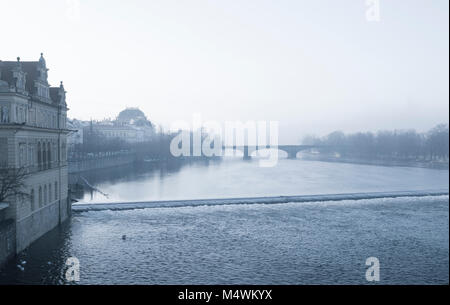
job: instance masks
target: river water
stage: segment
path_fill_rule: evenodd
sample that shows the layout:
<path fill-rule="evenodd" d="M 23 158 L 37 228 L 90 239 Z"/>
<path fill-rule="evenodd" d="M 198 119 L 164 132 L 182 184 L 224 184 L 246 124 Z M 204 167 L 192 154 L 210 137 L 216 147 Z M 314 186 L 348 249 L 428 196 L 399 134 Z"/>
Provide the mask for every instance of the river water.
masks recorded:
<path fill-rule="evenodd" d="M 158 200 L 245 197 L 253 197 L 344 193 L 390 191 L 419 190 L 449 188 L 448 170 L 442 170 L 408 167 L 394 167 L 298 160 L 281 159 L 275 167 L 260 167 L 257 160 L 247 162 L 238 160 L 200 162 L 171 164 L 163 166 L 148 164 L 141 164 L 137 166 L 82 174 L 80 179 L 77 174 L 73 179 L 83 183 L 82 177 L 98 189 L 102 192 L 90 192 L 87 187 L 84 193 L 79 195 L 80 203 L 105 202 L 128 202 Z"/>
<path fill-rule="evenodd" d="M 66 258 L 75 257 L 80 261 L 80 284 L 366 284 L 366 258 L 377 257 L 380 263 L 380 284 L 449 284 L 449 196 L 428 196 L 338 201 L 333 202 L 263 204 L 157 208 L 122 211 L 95 211 L 75 213 L 69 221 L 43 237 L 22 253 L 0 273 L 0 283 L 65 284 Z M 105 172 L 85 174 L 84 178 L 109 197 L 90 191 L 80 194 L 81 202 L 110 202 L 151 200 L 290 195 L 435 189 L 448 189 L 448 170 L 435 170 L 419 168 L 373 166 L 293 160 L 280 160 L 278 167 L 261 169 L 256 162 L 228 161 L 146 168 L 116 169 L 105 177 Z"/>

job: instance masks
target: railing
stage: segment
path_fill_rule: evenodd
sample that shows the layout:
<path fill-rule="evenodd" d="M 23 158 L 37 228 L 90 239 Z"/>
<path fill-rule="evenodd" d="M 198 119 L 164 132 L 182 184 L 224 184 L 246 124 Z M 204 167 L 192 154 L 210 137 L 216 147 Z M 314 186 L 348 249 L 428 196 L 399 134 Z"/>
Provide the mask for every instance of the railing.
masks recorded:
<path fill-rule="evenodd" d="M 105 168 L 133 163 L 135 160 L 135 154 L 131 152 L 111 152 L 109 153 L 87 154 L 83 155 L 73 156 L 68 160 L 68 169 L 69 173 L 73 173 L 87 171 L 97 169 Z"/>
<path fill-rule="evenodd" d="M 92 153 L 70 152 L 69 150 L 68 157 L 68 162 L 75 162 L 89 160 L 98 159 L 102 159 L 110 157 L 129 156 L 134 154 L 133 152 L 129 151 L 124 151 L 104 152 Z"/>
<path fill-rule="evenodd" d="M 65 129 L 65 126 L 59 127 L 58 128 L 58 125 L 51 126 L 53 125 L 38 124 L 34 122 L 24 121 L 20 122 L 6 121 L 2 121 L 0 116 L 0 125 L 5 125 L 20 126 L 24 126 L 37 128 L 48 129 L 58 130 L 59 129 Z"/>
<path fill-rule="evenodd" d="M 16 167 L 13 167 L 2 164 L 0 164 L 0 170 L 16 170 L 23 169 L 29 174 L 50 170 L 62 167 L 67 165 L 67 161 L 61 162 L 54 161 L 47 165 L 46 164 L 36 165 L 32 165 Z"/>

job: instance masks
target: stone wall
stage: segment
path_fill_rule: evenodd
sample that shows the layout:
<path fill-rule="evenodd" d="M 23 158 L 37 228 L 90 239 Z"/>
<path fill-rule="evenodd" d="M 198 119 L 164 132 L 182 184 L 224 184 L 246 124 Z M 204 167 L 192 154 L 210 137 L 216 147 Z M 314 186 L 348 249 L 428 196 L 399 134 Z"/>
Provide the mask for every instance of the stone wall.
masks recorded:
<path fill-rule="evenodd" d="M 68 167 L 69 173 L 75 173 L 87 171 L 95 169 L 99 169 L 113 167 L 121 165 L 131 164 L 135 161 L 135 157 L 132 153 L 128 155 L 107 156 L 99 157 L 88 158 L 81 160 L 68 160 Z"/>
<path fill-rule="evenodd" d="M 0 269 L 7 261 L 15 256 L 16 244 L 16 233 L 14 220 L 10 219 L 6 220 L 0 221 Z"/>
<path fill-rule="evenodd" d="M 67 198 L 63 198 L 41 208 L 35 211 L 30 215 L 17 221 L 16 227 L 17 233 L 16 248 L 18 253 L 30 245 L 30 244 L 68 218 L 70 205 L 68 203 Z"/>
<path fill-rule="evenodd" d="M 35 203 L 33 209 L 29 200 L 17 200 L 13 206 L 16 213 L 15 217 L 16 221 L 16 253 L 22 251 L 37 239 L 67 219 L 70 214 L 70 205 L 68 202 L 68 170 L 67 166 L 57 168 L 53 168 L 48 170 L 40 171 L 32 175 L 27 180 L 26 184 L 35 190 Z M 42 206 L 39 205 L 39 187 L 44 185 L 53 186 L 51 193 L 51 202 L 43 202 Z M 55 182 L 57 182 L 57 188 L 55 188 Z"/>

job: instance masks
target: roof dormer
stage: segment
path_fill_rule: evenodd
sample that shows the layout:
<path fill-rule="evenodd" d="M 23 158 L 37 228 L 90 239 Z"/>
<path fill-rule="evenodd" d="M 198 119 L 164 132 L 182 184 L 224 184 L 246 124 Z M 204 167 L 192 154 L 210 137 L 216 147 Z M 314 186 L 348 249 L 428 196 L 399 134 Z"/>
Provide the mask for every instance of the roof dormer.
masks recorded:
<path fill-rule="evenodd" d="M 43 53 L 40 54 L 39 63 L 37 69 L 39 73 L 38 79 L 42 82 L 46 84 L 48 84 L 48 73 L 47 73 L 49 69 L 47 69 L 46 64 L 46 62 L 43 56 Z"/>

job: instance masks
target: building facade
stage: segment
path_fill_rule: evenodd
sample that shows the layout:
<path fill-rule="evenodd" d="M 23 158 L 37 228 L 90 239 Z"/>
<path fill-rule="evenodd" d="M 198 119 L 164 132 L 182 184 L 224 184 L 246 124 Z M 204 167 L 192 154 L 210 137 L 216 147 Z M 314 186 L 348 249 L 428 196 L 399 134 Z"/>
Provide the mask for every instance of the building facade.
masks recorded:
<path fill-rule="evenodd" d="M 140 143 L 150 141 L 155 135 L 154 125 L 149 121 L 143 112 L 137 108 L 127 108 L 119 113 L 118 117 L 114 120 L 107 120 L 92 122 L 87 126 L 84 127 L 83 133 L 88 136 L 94 133 L 105 139 L 110 140 L 118 139 L 126 143 Z"/>
<path fill-rule="evenodd" d="M 67 139 L 67 144 L 70 150 L 71 146 L 73 148 L 74 146 L 83 144 L 83 126 L 84 128 L 83 122 L 75 119 L 72 120 L 68 119 L 67 122 L 67 127 L 72 131 L 68 134 Z M 86 126 L 88 125 L 87 123 Z"/>
<path fill-rule="evenodd" d="M 143 142 L 151 137 L 148 137 L 143 128 L 139 128 L 131 125 L 119 124 L 114 124 L 107 122 L 101 122 L 93 125 L 93 130 L 106 139 L 112 140 L 115 139 L 119 139 L 125 142 L 130 143 L 136 143 Z M 89 129 L 91 127 L 85 127 L 85 129 Z"/>
<path fill-rule="evenodd" d="M 16 61 L 0 61 L 0 167 L 13 170 L 24 169 L 28 173 L 25 182 L 29 196 L 17 196 L 4 202 L 3 219 L 13 221 L 15 225 L 15 236 L 14 249 L 15 253 L 22 251 L 31 243 L 66 219 L 70 214 L 70 204 L 68 198 L 67 137 L 68 131 L 66 127 L 67 113 L 66 94 L 62 82 L 59 87 L 51 87 L 48 82 L 46 62 L 42 54 L 38 61 L 22 62 L 19 57 Z"/>

